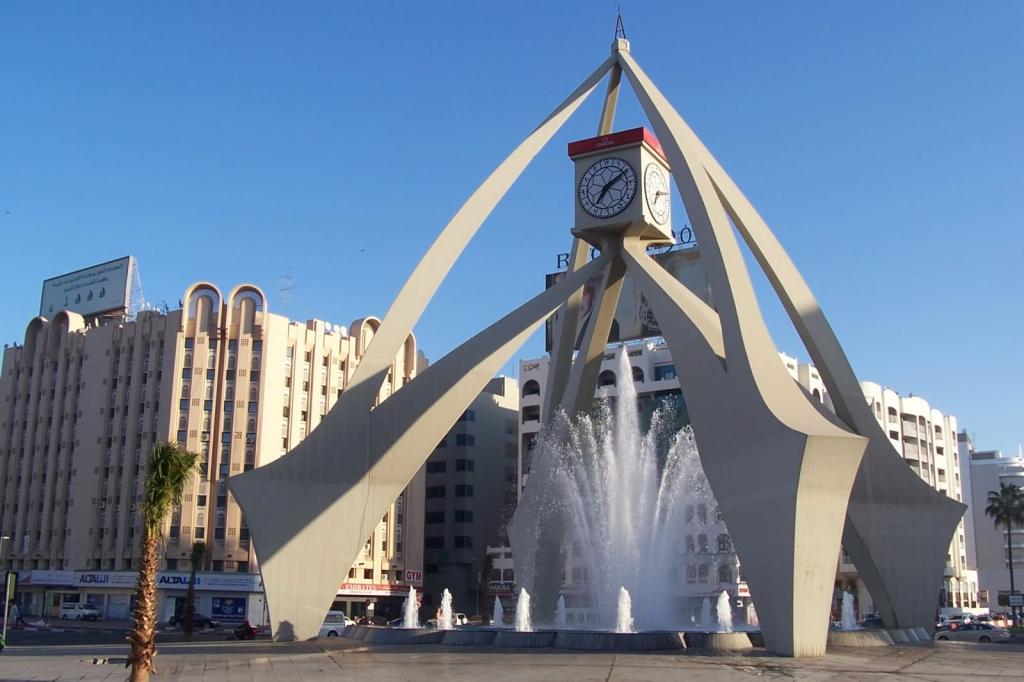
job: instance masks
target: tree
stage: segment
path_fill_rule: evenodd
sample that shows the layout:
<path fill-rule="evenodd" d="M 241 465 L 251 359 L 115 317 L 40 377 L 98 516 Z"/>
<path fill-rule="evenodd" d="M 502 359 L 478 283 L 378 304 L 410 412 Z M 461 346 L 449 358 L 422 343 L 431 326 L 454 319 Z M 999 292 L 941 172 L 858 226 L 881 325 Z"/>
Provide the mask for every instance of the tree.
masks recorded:
<path fill-rule="evenodd" d="M 156 620 L 157 595 L 156 584 L 158 541 L 166 518 L 172 507 L 180 505 L 186 485 L 197 468 L 198 454 L 189 452 L 175 444 L 159 443 L 154 447 L 147 469 L 141 506 L 143 524 L 139 556 L 139 576 L 136 591 L 136 602 L 130 634 L 131 652 L 126 665 L 131 667 L 130 682 L 147 682 L 154 671 L 154 661 L 156 651 L 154 635 Z"/>
<path fill-rule="evenodd" d="M 189 558 L 190 568 L 190 576 L 182 618 L 182 627 L 185 639 L 190 641 L 194 628 L 194 616 L 195 582 L 196 573 L 202 561 L 206 549 L 205 542 L 199 541 L 193 544 Z"/>
<path fill-rule="evenodd" d="M 1000 483 L 1000 491 L 988 491 L 988 503 L 985 510 L 986 515 L 992 518 L 996 528 L 1005 527 L 1007 539 L 1007 553 L 1010 581 L 1010 590 L 1011 596 L 1015 591 L 1012 549 L 1012 527 L 1024 525 L 1024 492 L 1015 484 Z M 1014 612 L 1016 614 L 1016 607 L 1012 607 Z"/>

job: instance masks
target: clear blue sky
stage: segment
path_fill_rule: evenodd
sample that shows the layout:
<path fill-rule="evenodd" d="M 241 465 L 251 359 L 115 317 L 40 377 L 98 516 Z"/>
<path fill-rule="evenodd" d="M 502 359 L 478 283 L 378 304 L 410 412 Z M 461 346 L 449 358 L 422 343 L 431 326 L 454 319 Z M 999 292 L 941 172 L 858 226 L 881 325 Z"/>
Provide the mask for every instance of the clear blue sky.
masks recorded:
<path fill-rule="evenodd" d="M 0 4 L 0 227 L 5 288 L 0 313 L 0 337 L 19 341 L 38 304 L 40 282 L 49 276 L 126 254 L 138 256 L 147 300 L 176 303 L 188 283 L 208 278 L 226 289 L 245 280 L 264 287 L 273 311 L 345 324 L 365 314 L 381 315 L 427 245 L 481 180 L 607 54 L 615 19 L 615 2 L 141 3 L 40 3 L 7 1 Z M 814 289 L 861 377 L 921 395 L 976 434 L 979 446 L 1015 451 L 1022 430 L 1022 233 L 1024 2 L 622 2 L 633 54 L 762 212 Z M 558 252 L 568 249 L 573 176 L 564 143 L 593 134 L 597 99 L 579 111 L 494 212 L 415 330 L 424 350 L 433 359 L 541 288 Z M 766 315 L 781 351 L 808 358 L 777 304 L 766 295 Z M 616 125 L 625 129 L 645 122 L 633 99 L 626 97 Z M 516 358 L 540 355 L 543 341 L 534 337 Z M 294 279 L 289 301 L 278 295 L 285 273 Z"/>

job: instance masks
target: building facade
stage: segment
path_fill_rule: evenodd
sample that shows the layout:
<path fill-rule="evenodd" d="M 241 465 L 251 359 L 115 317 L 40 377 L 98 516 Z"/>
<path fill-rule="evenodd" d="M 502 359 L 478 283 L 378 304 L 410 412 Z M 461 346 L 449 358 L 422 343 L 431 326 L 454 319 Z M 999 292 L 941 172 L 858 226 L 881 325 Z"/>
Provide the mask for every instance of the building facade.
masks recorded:
<path fill-rule="evenodd" d="M 486 566 L 489 546 L 507 543 L 506 525 L 515 506 L 516 491 L 519 390 L 516 379 L 497 377 L 491 380 L 432 453 L 426 463 L 426 500 L 424 514 L 424 582 L 423 605 L 429 618 L 440 603 L 441 592 L 446 588 L 452 593 L 454 609 L 471 615 L 488 611 L 490 594 L 487 588 L 488 572 Z"/>
<path fill-rule="evenodd" d="M 1005 527 L 996 527 L 992 519 L 985 514 L 988 492 L 999 490 L 1001 484 L 1012 484 L 1024 488 L 1024 456 L 1006 456 L 998 450 L 975 451 L 969 437 L 961 432 L 961 458 L 968 458 L 970 474 L 970 507 L 967 513 L 972 519 L 974 528 L 974 551 L 977 563 L 978 578 L 982 594 L 987 596 L 987 605 L 994 611 L 1010 611 L 1007 596 L 1010 592 L 1008 540 Z M 1011 533 L 1015 588 L 1020 592 L 1024 574 L 1024 528 L 1014 527 Z"/>
<path fill-rule="evenodd" d="M 164 527 L 159 584 L 164 597 L 159 617 L 168 618 L 180 605 L 187 586 L 188 557 L 195 541 L 207 544 L 199 578 L 199 610 L 227 620 L 265 621 L 257 561 L 241 511 L 226 489 L 225 478 L 279 458 L 314 429 L 339 396 L 380 323 L 375 317 L 354 321 L 350 332 L 315 319 L 302 324 L 269 312 L 266 297 L 257 287 L 243 283 L 224 296 L 214 284 L 196 283 L 186 290 L 180 311 L 141 311 L 136 318 L 90 319 L 65 311 L 29 322 L 23 344 L 5 348 L 0 383 L 0 533 L 12 537 L 0 560 L 20 572 L 23 606 L 28 613 L 54 617 L 63 601 L 90 600 L 109 617 L 125 617 L 134 585 L 141 521 L 137 508 L 151 448 L 160 441 L 177 442 L 200 455 L 200 470 Z M 389 602 L 421 579 L 423 478 L 421 471 L 384 517 L 339 591 L 336 606 L 358 614 L 377 601 Z M 381 400 L 410 380 L 423 360 L 411 335 L 381 390 Z"/>

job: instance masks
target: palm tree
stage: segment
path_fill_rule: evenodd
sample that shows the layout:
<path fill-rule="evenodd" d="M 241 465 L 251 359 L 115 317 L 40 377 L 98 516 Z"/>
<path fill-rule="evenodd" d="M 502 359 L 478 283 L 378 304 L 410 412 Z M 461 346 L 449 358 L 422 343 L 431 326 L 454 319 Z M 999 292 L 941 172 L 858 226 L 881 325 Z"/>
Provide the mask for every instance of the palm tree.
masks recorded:
<path fill-rule="evenodd" d="M 986 515 L 992 518 L 995 526 L 1005 528 L 1007 539 L 1007 552 L 1010 581 L 1010 591 L 1011 595 L 1015 593 L 1015 587 L 1012 551 L 1012 527 L 1024 525 L 1024 492 L 1016 484 L 1007 484 L 1001 482 L 999 491 L 988 491 L 988 504 L 985 510 Z M 1016 612 L 1015 606 L 1012 610 Z"/>
<path fill-rule="evenodd" d="M 198 454 L 189 452 L 172 443 L 158 443 L 154 448 L 147 469 L 141 506 L 143 525 L 139 557 L 139 574 L 132 628 L 128 638 L 131 644 L 131 652 L 126 665 L 131 666 L 130 682 L 148 682 L 151 673 L 155 672 L 154 659 L 156 652 L 154 635 L 157 603 L 156 578 L 158 559 L 157 553 L 159 537 L 165 520 L 172 507 L 181 504 L 184 488 L 197 468 Z"/>
<path fill-rule="evenodd" d="M 206 547 L 204 542 L 198 541 L 193 544 L 189 558 L 190 568 L 190 576 L 182 619 L 182 627 L 185 639 L 190 641 L 194 627 L 193 619 L 194 615 L 195 583 L 196 573 L 204 555 Z"/>

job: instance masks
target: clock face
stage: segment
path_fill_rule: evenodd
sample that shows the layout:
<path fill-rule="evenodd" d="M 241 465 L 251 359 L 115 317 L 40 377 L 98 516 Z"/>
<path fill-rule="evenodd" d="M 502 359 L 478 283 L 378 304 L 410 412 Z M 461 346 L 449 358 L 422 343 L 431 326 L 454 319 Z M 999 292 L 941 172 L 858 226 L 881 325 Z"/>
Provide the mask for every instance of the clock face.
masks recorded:
<path fill-rule="evenodd" d="M 666 224 L 669 216 L 670 196 L 668 180 L 662 168 L 654 163 L 649 163 L 645 169 L 644 180 L 644 186 L 647 205 L 653 219 L 660 225 Z"/>
<path fill-rule="evenodd" d="M 628 162 L 618 157 L 606 157 L 595 162 L 584 172 L 580 179 L 578 189 L 578 198 L 581 208 L 594 218 L 610 218 L 622 212 L 631 202 L 636 194 L 637 186 L 636 172 Z"/>

